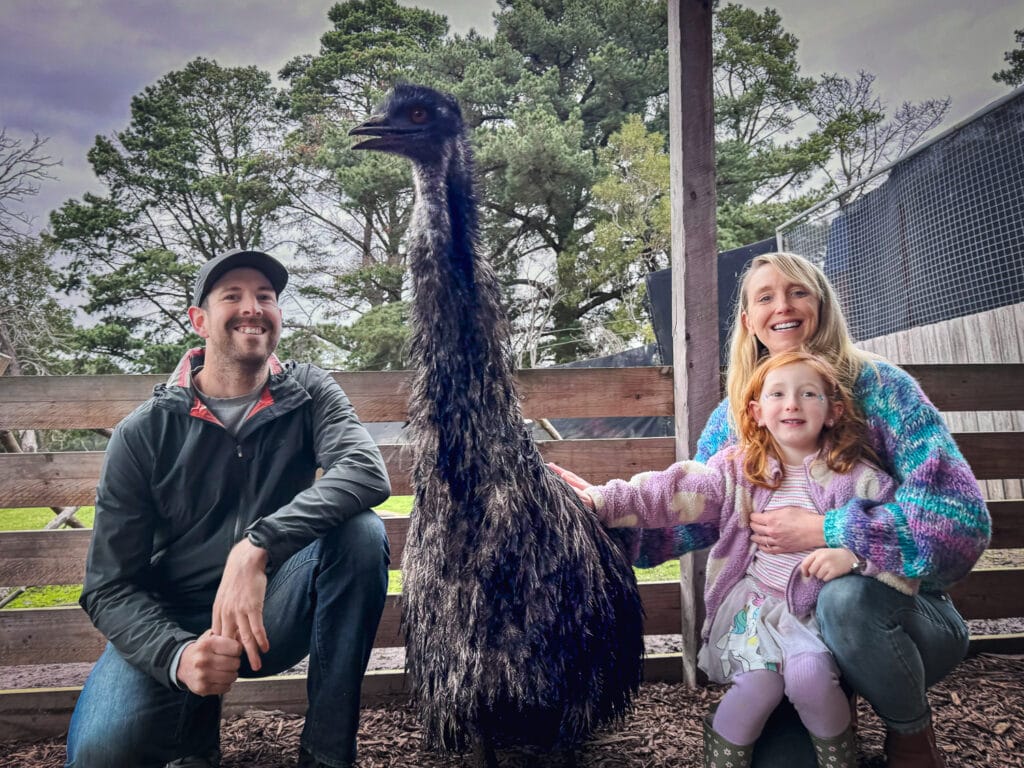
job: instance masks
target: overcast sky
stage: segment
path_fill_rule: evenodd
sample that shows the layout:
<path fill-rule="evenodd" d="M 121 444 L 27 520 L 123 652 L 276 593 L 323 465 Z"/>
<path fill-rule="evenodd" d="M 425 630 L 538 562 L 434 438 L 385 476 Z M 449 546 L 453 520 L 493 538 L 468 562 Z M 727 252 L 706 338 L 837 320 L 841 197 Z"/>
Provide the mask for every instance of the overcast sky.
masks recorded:
<path fill-rule="evenodd" d="M 34 133 L 49 137 L 48 152 L 64 164 L 53 171 L 60 179 L 46 183 L 29 208 L 43 225 L 46 213 L 67 199 L 98 188 L 85 157 L 97 134 L 109 135 L 128 126 L 130 99 L 146 86 L 200 55 L 226 66 L 256 65 L 275 74 L 292 56 L 319 51 L 319 37 L 328 30 L 327 10 L 335 3 L 328 0 L 3 0 L 0 31 L 0 123 L 13 135 L 28 138 Z M 900 102 L 952 96 L 953 104 L 944 127 L 952 125 L 1010 90 L 990 77 L 1004 66 L 1002 53 L 1014 47 L 1013 30 L 1024 28 L 1024 4 L 1019 0 L 856 0 L 841 3 L 824 0 L 778 0 L 772 3 L 745 2 L 758 10 L 770 5 L 781 13 L 784 28 L 800 38 L 798 60 L 805 76 L 835 72 L 853 79 L 861 68 L 877 75 L 876 90 L 894 110 Z M 490 35 L 496 3 L 485 0 L 400 0 L 446 14 L 453 31 L 464 34 L 472 27 Z"/>

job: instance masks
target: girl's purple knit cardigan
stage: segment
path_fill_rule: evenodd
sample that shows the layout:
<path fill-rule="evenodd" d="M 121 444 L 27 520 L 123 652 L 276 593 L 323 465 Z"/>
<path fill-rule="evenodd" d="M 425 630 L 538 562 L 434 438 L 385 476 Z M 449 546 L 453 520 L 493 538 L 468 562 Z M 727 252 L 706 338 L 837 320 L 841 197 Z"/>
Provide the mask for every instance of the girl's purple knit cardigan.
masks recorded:
<path fill-rule="evenodd" d="M 922 581 L 922 589 L 945 589 L 968 573 L 990 541 L 991 520 L 975 478 L 939 414 L 913 378 L 895 365 L 882 362 L 865 365 L 854 387 L 853 396 L 867 421 L 871 443 L 884 468 L 897 482 L 895 501 L 880 505 L 859 497 L 825 513 L 824 536 L 829 547 L 845 547 L 884 570 Z M 718 532 L 709 525 L 642 530 L 636 565 L 648 568 L 692 550 L 711 546 Z M 737 440 L 728 422 L 728 401 L 722 401 L 712 414 L 700 439 L 695 460 L 704 461 Z"/>
<path fill-rule="evenodd" d="M 693 461 L 679 462 L 662 471 L 640 473 L 629 480 L 613 480 L 603 486 L 592 486 L 584 491 L 592 498 L 597 516 L 608 527 L 658 527 L 677 523 L 685 526 L 712 527 L 719 533 L 708 557 L 705 595 L 706 617 L 702 637 L 707 642 L 707 633 L 724 598 L 744 576 L 756 552 L 756 546 L 750 539 L 749 519 L 752 512 L 764 510 L 773 492 L 762 486 L 756 486 L 744 476 L 742 451 L 731 446 L 714 455 L 706 464 Z M 895 484 L 888 475 L 866 462 L 860 462 L 848 473 L 836 473 L 814 455 L 803 462 L 809 491 L 819 514 L 852 498 L 870 499 L 876 502 L 892 501 Z M 803 576 L 797 568 L 787 583 L 786 597 L 790 612 L 801 617 L 812 612 L 823 584 L 819 579 Z M 918 582 L 881 571 L 869 560 L 865 575 L 873 576 L 908 595 L 917 592 Z M 778 479 L 782 470 L 777 460 L 770 464 L 773 478 Z"/>

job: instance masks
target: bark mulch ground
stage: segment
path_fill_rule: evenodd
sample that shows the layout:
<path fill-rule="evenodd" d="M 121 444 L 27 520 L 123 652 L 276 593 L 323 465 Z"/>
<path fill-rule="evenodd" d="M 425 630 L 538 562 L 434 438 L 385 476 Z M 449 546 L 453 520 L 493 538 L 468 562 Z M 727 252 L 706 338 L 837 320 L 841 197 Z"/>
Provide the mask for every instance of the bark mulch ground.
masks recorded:
<path fill-rule="evenodd" d="M 947 679 L 929 691 L 941 748 L 945 751 L 949 768 L 1024 767 L 1024 657 L 982 655 L 966 661 Z M 634 710 L 621 727 L 596 735 L 577 755 L 578 768 L 652 768 L 700 765 L 701 748 L 700 718 L 710 703 L 721 697 L 722 687 L 687 689 L 680 685 L 648 684 L 643 686 Z M 364 709 L 359 738 L 361 768 L 421 767 L 426 768 L 467 768 L 473 764 L 468 758 L 433 755 L 424 751 L 415 715 L 405 703 Z M 302 717 L 279 713 L 254 711 L 226 722 L 222 730 L 223 768 L 291 768 L 295 763 Z M 0 745 L 0 768 L 59 768 L 65 759 L 62 739 L 34 744 Z M 875 714 L 861 700 L 859 712 L 860 767 L 881 768 L 883 729 Z M 557 765 L 556 761 L 539 756 L 503 755 L 502 765 L 511 768 Z"/>

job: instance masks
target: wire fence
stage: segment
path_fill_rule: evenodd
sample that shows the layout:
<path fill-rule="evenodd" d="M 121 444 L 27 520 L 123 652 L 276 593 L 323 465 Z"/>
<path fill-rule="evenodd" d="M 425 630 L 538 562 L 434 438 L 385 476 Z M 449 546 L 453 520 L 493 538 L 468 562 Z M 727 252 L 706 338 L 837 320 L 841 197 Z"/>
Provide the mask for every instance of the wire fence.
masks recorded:
<path fill-rule="evenodd" d="M 782 225 L 777 231 L 778 248 L 812 258 L 830 278 L 836 288 L 855 339 L 862 340 L 1024 301 L 1024 88 L 1019 88 L 886 168 Z"/>

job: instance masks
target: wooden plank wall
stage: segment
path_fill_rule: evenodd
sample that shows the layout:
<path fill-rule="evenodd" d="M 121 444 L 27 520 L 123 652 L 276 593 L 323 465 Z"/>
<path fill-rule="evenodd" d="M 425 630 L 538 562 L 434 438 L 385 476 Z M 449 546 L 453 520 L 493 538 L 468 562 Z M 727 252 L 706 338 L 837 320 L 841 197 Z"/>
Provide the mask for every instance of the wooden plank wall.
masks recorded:
<path fill-rule="evenodd" d="M 523 371 L 518 380 L 523 413 L 527 418 L 594 418 L 604 416 L 672 417 L 674 401 L 671 368 L 565 369 Z M 113 427 L 166 378 L 161 376 L 0 377 L 0 429 L 92 429 Z M 39 506 L 61 507 L 92 504 L 103 455 L 99 452 L 0 454 L 0 507 Z M 104 642 L 79 608 L 0 610 L 0 665 L 87 662 L 97 659 Z M 11 586 L 81 583 L 90 530 L 0 532 L 0 587 Z M 674 460 L 674 438 L 543 441 L 540 449 L 548 459 L 584 471 L 595 482 L 627 475 L 655 466 L 666 466 Z M 79 689 L 0 691 L 0 739 L 53 736 L 64 730 Z M 363 422 L 403 422 L 407 416 L 409 373 L 336 374 Z M 254 705 L 301 713 L 306 708 L 303 677 L 247 681 L 234 688 L 224 708 L 228 715 Z M 647 615 L 645 630 L 648 634 L 677 634 L 681 626 L 679 583 L 645 584 L 641 592 Z M 382 446 L 395 494 L 409 493 L 411 458 L 400 444 Z M 367 675 L 363 699 L 370 701 L 395 695 L 404 689 L 403 671 L 395 670 Z M 377 647 L 401 646 L 399 596 L 389 596 L 375 643 Z M 679 655 L 647 659 L 645 675 L 649 680 L 679 681 L 682 665 Z M 408 521 L 400 517 L 385 518 L 395 563 L 400 562 Z"/>
<path fill-rule="evenodd" d="M 523 372 L 520 378 L 524 412 L 528 418 L 672 415 L 672 371 L 664 368 L 568 369 Z M 161 377 L 116 376 L 112 377 L 0 378 L 0 429 L 109 428 L 145 398 Z M 0 507 L 91 505 L 103 453 L 0 454 Z M 78 607 L 0 611 L 0 665 L 93 661 L 103 642 Z M 0 532 L 0 586 L 81 583 L 89 530 Z M 1024 411 L 1024 364 L 998 365 L 907 366 L 943 412 L 975 409 L 981 401 L 994 410 Z M 673 438 L 545 441 L 540 445 L 546 456 L 600 481 L 670 464 L 674 459 Z M 65 727 L 78 689 L 0 691 L 0 740 L 58 735 Z M 967 618 L 1024 617 L 1024 569 L 998 568 L 975 571 L 953 591 L 958 607 Z M 405 373 L 341 374 L 337 376 L 365 422 L 403 420 L 409 380 Z M 980 478 L 992 480 L 1023 475 L 1024 432 L 999 431 L 957 435 L 962 448 Z M 231 714 L 252 705 L 304 712 L 304 679 L 295 677 L 246 682 L 231 693 L 224 710 Z M 647 634 L 677 634 L 685 623 L 678 582 L 643 585 Z M 995 548 L 1024 548 L 1024 502 L 1019 495 L 1011 500 L 992 500 Z M 370 674 L 363 688 L 368 701 L 393 696 L 404 689 L 401 671 Z M 398 596 L 389 597 L 376 645 L 380 647 L 400 645 Z M 681 655 L 648 658 L 645 675 L 650 680 L 680 681 Z M 396 492 L 407 492 L 410 460 L 396 445 L 384 448 Z M 972 638 L 972 650 L 1024 651 L 1024 635 Z M 403 546 L 407 520 L 392 518 L 384 520 L 398 561 Z"/>

